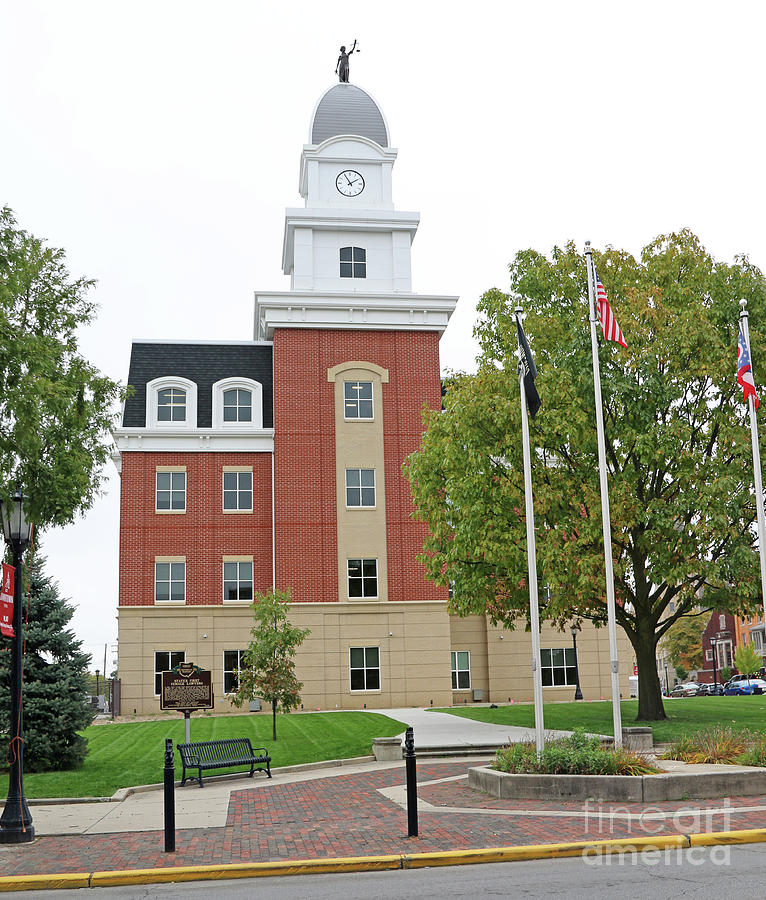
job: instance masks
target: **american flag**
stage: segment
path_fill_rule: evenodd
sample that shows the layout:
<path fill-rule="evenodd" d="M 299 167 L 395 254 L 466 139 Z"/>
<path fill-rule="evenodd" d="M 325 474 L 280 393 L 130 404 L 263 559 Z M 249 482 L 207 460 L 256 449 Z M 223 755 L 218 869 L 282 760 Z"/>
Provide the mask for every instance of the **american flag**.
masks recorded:
<path fill-rule="evenodd" d="M 754 408 L 756 411 L 759 405 L 759 401 L 752 372 L 752 368 L 749 348 L 740 323 L 738 349 L 738 370 L 737 377 L 738 383 L 744 388 L 744 402 L 747 403 L 749 397 L 753 396 Z"/>
<path fill-rule="evenodd" d="M 599 321 L 604 335 L 607 340 L 614 341 L 627 348 L 621 329 L 617 323 L 606 296 L 606 293 L 603 285 L 594 266 L 594 270 L 596 293 L 596 297 Z"/>

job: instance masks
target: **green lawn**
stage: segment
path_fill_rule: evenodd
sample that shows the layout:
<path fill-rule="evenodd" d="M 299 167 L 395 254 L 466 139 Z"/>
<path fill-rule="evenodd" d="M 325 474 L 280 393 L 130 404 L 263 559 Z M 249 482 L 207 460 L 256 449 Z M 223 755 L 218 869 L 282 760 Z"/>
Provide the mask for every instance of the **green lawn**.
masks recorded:
<path fill-rule="evenodd" d="M 660 722 L 636 722 L 637 700 L 621 701 L 623 726 L 648 725 L 652 727 L 655 742 L 665 743 L 677 740 L 684 734 L 707 729 L 714 725 L 719 724 L 766 733 L 766 696 L 744 696 L 665 699 L 664 706 L 668 718 Z M 571 730 L 580 725 L 590 732 L 613 735 L 612 702 L 583 702 L 544 704 L 544 723 L 547 730 Z M 534 709 L 532 704 L 513 704 L 491 709 L 487 707 L 447 708 L 439 711 L 495 724 L 534 727 Z"/>
<path fill-rule="evenodd" d="M 353 711 L 280 715 L 277 719 L 277 743 L 272 742 L 272 715 L 250 715 L 213 717 L 193 716 L 191 722 L 191 741 L 248 736 L 255 747 L 267 746 L 275 767 L 308 762 L 370 755 L 372 738 L 397 735 L 406 729 L 406 725 L 379 714 Z M 184 742 L 184 720 L 180 718 L 176 720 L 98 725 L 89 727 L 84 733 L 89 743 L 89 753 L 82 768 L 72 771 L 24 774 L 25 793 L 28 798 L 59 797 L 109 796 L 122 787 L 162 782 L 163 776 L 165 738 L 172 738 L 175 744 Z M 0 799 L 7 796 L 8 777 L 7 769 L 0 777 Z M 181 775 L 180 756 L 176 753 L 176 777 Z"/>

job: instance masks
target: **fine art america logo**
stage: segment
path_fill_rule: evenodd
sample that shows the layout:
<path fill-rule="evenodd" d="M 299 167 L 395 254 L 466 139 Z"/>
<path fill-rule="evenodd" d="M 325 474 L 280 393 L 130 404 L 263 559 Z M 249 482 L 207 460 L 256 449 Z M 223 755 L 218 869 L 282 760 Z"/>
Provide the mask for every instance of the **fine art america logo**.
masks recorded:
<path fill-rule="evenodd" d="M 595 841 L 582 849 L 582 860 L 591 866 L 658 865 L 702 865 L 707 863 L 719 866 L 730 864 L 730 845 L 705 846 L 693 844 L 694 836 L 730 831 L 732 807 L 729 798 L 723 798 L 717 805 L 703 808 L 687 806 L 672 810 L 664 810 L 657 806 L 646 806 L 638 813 L 625 806 L 596 804 L 588 799 L 582 807 L 586 835 Z M 599 846 L 602 841 L 618 842 L 607 847 Z"/>

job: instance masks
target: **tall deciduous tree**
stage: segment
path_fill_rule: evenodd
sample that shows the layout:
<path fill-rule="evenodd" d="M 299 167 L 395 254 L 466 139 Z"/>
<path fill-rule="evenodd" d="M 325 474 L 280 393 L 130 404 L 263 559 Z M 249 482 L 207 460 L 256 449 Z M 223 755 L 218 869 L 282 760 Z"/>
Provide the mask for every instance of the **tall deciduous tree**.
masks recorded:
<path fill-rule="evenodd" d="M 251 631 L 252 639 L 242 658 L 242 667 L 238 673 L 238 689 L 231 702 L 240 707 L 246 701 L 261 698 L 272 704 L 273 741 L 277 741 L 276 720 L 278 706 L 287 712 L 299 706 L 301 701 L 300 692 L 303 685 L 296 677 L 294 657 L 298 648 L 310 633 L 310 629 L 300 629 L 290 624 L 288 617 L 290 598 L 289 591 L 269 591 L 265 593 L 256 593 L 254 604 L 254 625 Z"/>
<path fill-rule="evenodd" d="M 739 299 L 748 299 L 755 373 L 766 328 L 766 288 L 762 274 L 742 256 L 731 265 L 715 261 L 691 232 L 687 230 L 656 238 L 638 258 L 617 249 L 595 255 L 597 267 L 629 349 L 601 341 L 600 354 L 618 622 L 634 647 L 639 671 L 639 720 L 665 718 L 656 663 L 656 643 L 677 620 L 695 611 L 701 590 L 709 608 L 737 611 L 758 607 L 759 575 L 753 524 L 755 518 L 750 437 L 741 391 L 735 379 Z M 425 413 L 427 429 L 421 448 L 405 464 L 418 512 L 430 529 L 424 557 L 430 579 L 455 586 L 452 609 L 459 614 L 484 613 L 510 627 L 527 614 L 528 600 L 520 412 L 513 297 L 494 288 L 482 296 L 475 333 L 481 345 L 477 374 L 449 377 L 443 412 Z M 539 578 L 551 586 L 550 599 L 540 613 L 557 625 L 582 617 L 603 626 L 607 616 L 585 259 L 571 244 L 555 248 L 550 259 L 533 250 L 520 252 L 510 268 L 512 289 L 527 297 L 525 329 L 535 356 L 542 407 L 531 426 Z"/>
<path fill-rule="evenodd" d="M 18 484 L 29 499 L 29 514 L 38 527 L 69 522 L 76 513 L 89 507 L 100 489 L 102 467 L 109 454 L 107 441 L 113 421 L 113 405 L 120 395 L 119 386 L 90 365 L 78 351 L 78 329 L 92 321 L 96 306 L 86 297 L 94 282 L 83 278 L 72 278 L 66 268 L 63 250 L 51 248 L 18 227 L 11 209 L 0 209 L 0 499 L 8 498 Z"/>
<path fill-rule="evenodd" d="M 33 558 L 30 581 L 24 571 L 24 583 L 30 593 L 24 659 L 24 767 L 31 772 L 75 768 L 83 762 L 87 749 L 87 742 L 80 732 L 91 723 L 93 716 L 88 694 L 88 666 L 91 659 L 68 626 L 75 609 L 60 595 L 58 585 L 44 573 L 44 559 L 37 555 Z M 10 642 L 0 638 L 0 744 L 6 746 L 10 730 Z"/>

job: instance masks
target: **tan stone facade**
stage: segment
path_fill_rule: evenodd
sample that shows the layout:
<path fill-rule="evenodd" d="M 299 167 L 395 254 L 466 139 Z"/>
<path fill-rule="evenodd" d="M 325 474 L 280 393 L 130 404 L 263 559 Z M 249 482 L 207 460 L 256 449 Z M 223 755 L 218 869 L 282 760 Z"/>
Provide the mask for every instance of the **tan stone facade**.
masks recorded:
<path fill-rule="evenodd" d="M 524 702 L 532 700 L 531 640 L 522 627 L 513 632 L 491 626 L 482 616 L 461 618 L 447 616 L 445 604 L 439 602 L 367 603 L 292 604 L 290 619 L 295 624 L 312 630 L 297 656 L 297 675 L 304 683 L 302 695 L 304 709 L 377 709 L 413 706 L 446 706 L 474 702 L 474 691 L 480 691 L 484 702 Z M 246 649 L 252 620 L 249 604 L 165 608 L 135 607 L 119 609 L 120 676 L 123 682 L 122 713 L 144 715 L 159 712 L 159 698 L 154 695 L 155 652 L 184 652 L 185 659 L 212 671 L 216 713 L 237 711 L 224 692 L 224 651 Z M 585 701 L 610 698 L 608 635 L 605 628 L 597 629 L 585 623 L 578 637 L 578 656 L 581 686 Z M 350 648 L 378 649 L 380 689 L 355 691 L 350 686 Z M 470 652 L 470 688 L 452 691 L 450 652 Z M 540 638 L 543 650 L 572 647 L 571 634 L 544 625 Z M 627 661 L 631 658 L 627 639 L 620 633 L 621 686 L 624 698 L 629 696 Z M 573 700 L 574 686 L 544 687 L 544 700 Z"/>

